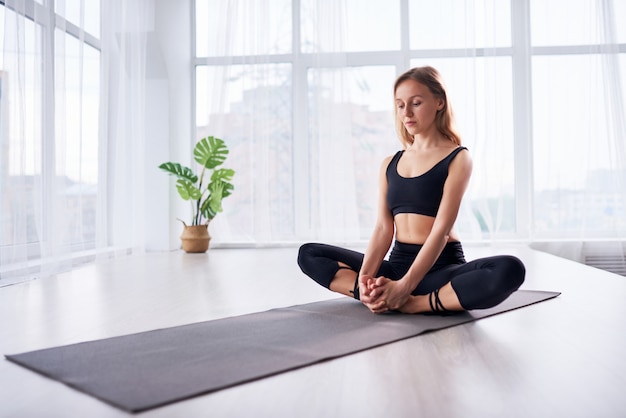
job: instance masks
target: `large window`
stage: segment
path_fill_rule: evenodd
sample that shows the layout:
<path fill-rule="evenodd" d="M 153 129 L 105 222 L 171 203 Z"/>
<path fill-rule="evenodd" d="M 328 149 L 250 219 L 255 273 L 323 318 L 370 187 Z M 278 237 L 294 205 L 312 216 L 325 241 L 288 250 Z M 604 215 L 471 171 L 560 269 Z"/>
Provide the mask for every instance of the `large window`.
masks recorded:
<path fill-rule="evenodd" d="M 624 165 L 623 147 L 626 142 L 624 100 L 626 96 L 626 1 L 549 1 L 532 0 L 531 5 L 531 36 L 534 52 L 532 58 L 533 176 L 533 231 L 538 238 L 559 236 L 569 238 L 579 238 L 583 229 L 586 236 L 597 238 L 624 236 L 626 226 L 625 209 L 626 171 Z M 561 20 L 558 30 L 547 30 L 550 22 L 556 21 L 566 8 L 568 19 Z"/>
<path fill-rule="evenodd" d="M 100 72 L 100 1 L 69 0 L 64 2 L 0 2 L 0 171 L 0 272 L 29 265 L 29 260 L 56 256 L 92 248 L 95 244 L 96 192 L 98 181 L 98 155 Z"/>
<path fill-rule="evenodd" d="M 446 81 L 463 139 L 476 162 L 473 176 L 457 225 L 469 240 L 557 238 L 579 234 L 582 225 L 587 235 L 608 236 L 625 232 L 624 189 L 615 173 L 624 167 L 623 155 L 613 149 L 625 142 L 623 97 L 626 93 L 626 1 L 620 0 L 506 1 L 350 0 L 338 2 L 311 0 L 253 1 L 195 0 L 196 136 L 222 135 L 232 149 L 232 164 L 236 170 L 236 192 L 228 199 L 220 239 L 227 242 L 256 242 L 311 239 L 367 240 L 375 218 L 379 162 L 400 147 L 394 131 L 391 90 L 396 76 L 413 66 L 432 65 L 439 69 Z"/>

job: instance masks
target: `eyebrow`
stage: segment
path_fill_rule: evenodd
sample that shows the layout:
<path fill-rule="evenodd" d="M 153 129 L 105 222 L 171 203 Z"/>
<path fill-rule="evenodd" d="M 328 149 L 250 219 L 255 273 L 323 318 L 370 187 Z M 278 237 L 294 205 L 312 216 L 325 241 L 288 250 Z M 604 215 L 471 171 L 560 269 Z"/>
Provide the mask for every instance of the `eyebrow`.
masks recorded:
<path fill-rule="evenodd" d="M 423 98 L 423 96 L 418 94 L 419 95 L 416 95 L 409 97 L 409 101 L 415 98 Z M 403 100 L 399 98 L 395 98 L 396 101 L 401 101 Z"/>

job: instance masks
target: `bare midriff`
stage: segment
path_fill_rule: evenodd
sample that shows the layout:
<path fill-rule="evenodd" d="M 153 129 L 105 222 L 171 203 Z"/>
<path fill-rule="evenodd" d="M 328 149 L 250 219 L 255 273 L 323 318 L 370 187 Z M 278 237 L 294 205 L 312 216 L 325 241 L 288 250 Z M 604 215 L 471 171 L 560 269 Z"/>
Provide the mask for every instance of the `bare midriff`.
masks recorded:
<path fill-rule="evenodd" d="M 400 242 L 408 244 L 424 244 L 432 229 L 435 219 L 434 217 L 411 213 L 400 213 L 394 216 L 395 228 L 395 239 Z M 454 229 L 450 231 L 446 241 L 448 242 L 460 241 Z"/>

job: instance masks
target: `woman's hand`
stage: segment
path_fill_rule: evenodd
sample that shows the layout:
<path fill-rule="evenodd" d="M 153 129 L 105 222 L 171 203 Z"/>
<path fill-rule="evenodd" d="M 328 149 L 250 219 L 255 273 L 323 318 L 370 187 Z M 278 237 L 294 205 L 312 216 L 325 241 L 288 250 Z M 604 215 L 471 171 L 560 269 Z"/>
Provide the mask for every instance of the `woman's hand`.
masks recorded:
<path fill-rule="evenodd" d="M 380 294 L 380 289 L 377 289 L 376 281 L 378 280 L 373 277 L 368 275 L 359 275 L 359 287 L 360 301 L 373 312 L 377 313 L 381 312 L 379 305 L 381 305 L 381 301 L 379 300 Z"/>
<path fill-rule="evenodd" d="M 410 291 L 405 288 L 403 281 L 394 281 L 382 276 L 375 279 L 371 277 L 366 276 L 362 278 L 364 283 L 359 283 L 361 295 L 361 300 L 373 313 L 382 313 L 391 310 L 398 310 L 406 303 L 410 295 Z"/>
<path fill-rule="evenodd" d="M 376 300 L 372 298 L 371 294 L 375 281 L 374 277 L 367 275 L 363 275 L 359 274 L 359 293 L 360 299 L 366 306 Z"/>

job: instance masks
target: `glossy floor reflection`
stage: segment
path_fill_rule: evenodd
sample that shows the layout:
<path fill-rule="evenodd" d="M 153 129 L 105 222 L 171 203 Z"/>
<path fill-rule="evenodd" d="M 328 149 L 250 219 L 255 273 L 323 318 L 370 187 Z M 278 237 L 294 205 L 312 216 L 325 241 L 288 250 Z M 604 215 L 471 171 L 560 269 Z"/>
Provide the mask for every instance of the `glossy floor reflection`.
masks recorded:
<path fill-rule="evenodd" d="M 424 335 L 143 413 L 142 417 L 216 416 L 221 417 L 353 417 L 407 416 L 470 417 L 587 416 L 610 417 L 626 416 L 623 394 L 626 387 L 626 306 L 626 280 L 621 277 L 523 247 L 502 248 L 465 246 L 467 259 L 503 253 L 515 254 L 525 262 L 528 274 L 522 288 L 563 292 L 558 298 L 505 314 Z M 211 249 L 208 254 L 155 253 L 92 264 L 59 276 L 0 288 L 0 353 L 8 354 L 191 323 L 338 297 L 303 276 L 296 265 L 297 248 L 267 248 L 259 249 Z M 0 363 L 0 417 L 117 417 L 129 414 L 2 359 Z"/>

